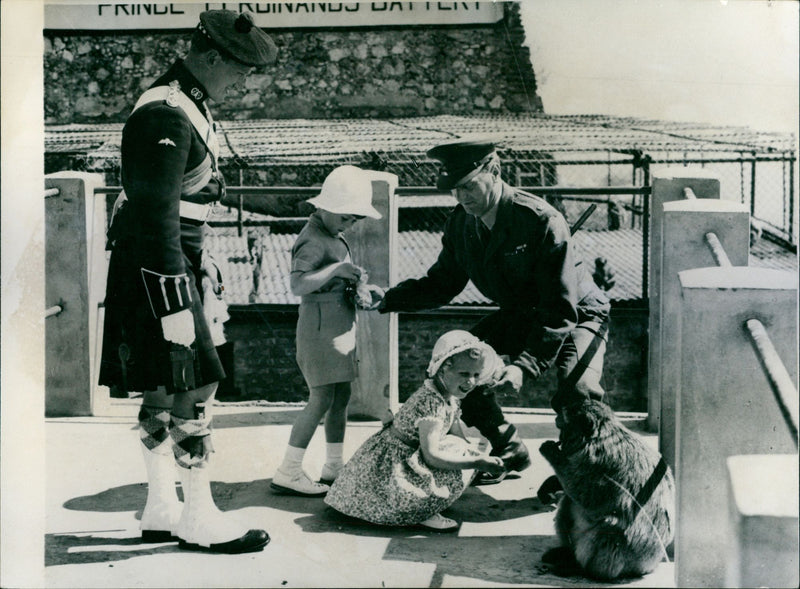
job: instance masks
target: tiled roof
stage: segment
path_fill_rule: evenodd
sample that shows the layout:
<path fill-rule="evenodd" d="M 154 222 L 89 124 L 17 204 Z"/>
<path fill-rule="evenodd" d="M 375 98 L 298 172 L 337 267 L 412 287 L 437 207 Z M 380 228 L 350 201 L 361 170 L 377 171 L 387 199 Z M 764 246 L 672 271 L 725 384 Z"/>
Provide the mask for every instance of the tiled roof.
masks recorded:
<path fill-rule="evenodd" d="M 207 242 L 210 250 L 220 265 L 225 277 L 225 297 L 229 305 L 261 304 L 298 304 L 300 299 L 291 293 L 289 283 L 291 249 L 296 237 L 296 233 L 272 234 L 269 225 L 246 226 L 246 234 L 239 238 L 236 226 L 216 227 Z M 598 256 L 606 257 L 615 273 L 616 284 L 608 293 L 614 301 L 634 301 L 642 298 L 642 234 L 640 229 L 621 229 L 614 231 L 578 231 L 573 238 L 578 256 L 593 267 L 593 260 Z M 398 238 L 398 280 L 422 276 L 436 259 L 441 247 L 441 232 L 421 231 L 400 231 Z M 796 271 L 797 259 L 795 254 L 762 238 L 751 248 L 750 265 Z M 466 289 L 452 301 L 452 305 L 486 305 L 491 304 L 470 282 Z M 258 274 L 259 286 L 257 292 L 253 292 L 253 269 L 258 264 L 248 252 L 248 236 L 251 241 L 262 245 L 262 260 Z"/>
<path fill-rule="evenodd" d="M 493 140 L 504 150 L 527 152 L 534 150 L 556 154 L 560 152 L 629 152 L 636 149 L 646 153 L 663 152 L 756 152 L 762 154 L 795 150 L 795 138 L 792 134 L 759 132 L 746 128 L 597 115 L 565 116 L 522 114 L 499 114 L 495 115 L 444 115 L 427 117 L 384 119 L 306 119 L 226 121 L 220 123 L 218 131 L 222 160 L 237 155 L 252 165 L 269 165 L 289 162 L 315 164 L 350 160 L 365 153 L 387 154 L 394 162 L 424 158 L 425 151 L 435 144 L 459 138 L 467 139 L 479 137 Z M 45 127 L 45 153 L 86 153 L 89 165 L 100 167 L 118 159 L 122 124 L 75 124 Z"/>

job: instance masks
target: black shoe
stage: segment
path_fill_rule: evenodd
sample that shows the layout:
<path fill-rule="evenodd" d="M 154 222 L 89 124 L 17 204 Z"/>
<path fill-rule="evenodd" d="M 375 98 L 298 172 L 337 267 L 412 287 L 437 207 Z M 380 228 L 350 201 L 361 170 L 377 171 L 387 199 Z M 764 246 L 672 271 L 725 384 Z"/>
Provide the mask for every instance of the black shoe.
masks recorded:
<path fill-rule="evenodd" d="M 179 539 L 168 530 L 142 530 L 141 535 L 141 543 L 164 543 L 178 540 Z"/>
<path fill-rule="evenodd" d="M 507 471 L 515 471 L 520 472 L 530 467 L 531 463 L 529 452 L 513 425 L 509 425 L 508 430 L 502 435 L 503 439 L 495 447 L 494 443 L 491 455 L 500 457 L 503 461 Z"/>
<path fill-rule="evenodd" d="M 477 472 L 471 482 L 471 486 L 485 486 L 497 484 L 503 481 L 508 476 L 509 472 L 507 470 L 495 475 L 485 472 Z"/>
<path fill-rule="evenodd" d="M 203 551 L 216 553 L 233 554 L 239 554 L 260 551 L 269 543 L 270 539 L 269 535 L 263 530 L 250 529 L 246 534 L 237 539 L 226 542 L 214 544 L 207 547 L 194 543 L 190 543 L 180 540 L 178 544 L 180 549 Z"/>

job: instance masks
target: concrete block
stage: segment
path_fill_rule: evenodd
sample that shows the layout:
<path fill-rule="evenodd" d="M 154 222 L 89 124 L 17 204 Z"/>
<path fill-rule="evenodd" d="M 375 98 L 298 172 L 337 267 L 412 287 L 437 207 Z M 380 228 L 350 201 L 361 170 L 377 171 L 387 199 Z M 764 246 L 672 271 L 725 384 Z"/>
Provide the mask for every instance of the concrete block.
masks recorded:
<path fill-rule="evenodd" d="M 798 541 L 798 454 L 732 456 L 727 459 L 730 518 L 730 548 L 727 554 L 726 587 L 797 587 L 800 582 L 800 545 Z"/>
<path fill-rule="evenodd" d="M 653 383 L 660 391 L 659 440 L 660 451 L 671 468 L 676 469 L 675 452 L 675 407 L 680 374 L 680 351 L 678 344 L 681 298 L 681 289 L 678 277 L 680 271 L 716 264 L 705 239 L 707 232 L 713 232 L 718 238 L 733 266 L 747 266 L 749 257 L 749 211 L 745 205 L 729 201 L 705 199 L 669 201 L 663 205 L 662 268 L 658 311 L 651 305 L 651 312 L 656 311 L 660 316 L 658 333 L 649 335 L 652 343 L 657 336 L 656 349 L 660 350 L 659 370 L 661 378 L 660 383 Z"/>
<path fill-rule="evenodd" d="M 660 170 L 653 180 L 653 188 L 651 197 L 649 229 L 648 288 L 648 299 L 650 310 L 649 325 L 648 372 L 648 426 L 651 431 L 656 431 L 659 425 L 661 396 L 660 392 L 662 353 L 660 347 L 660 316 L 659 312 L 661 295 L 660 290 L 662 269 L 661 264 L 662 257 L 663 229 L 662 225 L 664 213 L 663 205 L 668 202 L 685 200 L 684 189 L 691 188 L 697 199 L 720 199 L 720 181 L 714 173 L 702 168 L 673 167 Z"/>
<path fill-rule="evenodd" d="M 357 311 L 357 321 L 356 346 L 359 370 L 358 378 L 353 383 L 349 411 L 351 417 L 381 419 L 391 407 L 397 408 L 398 391 L 397 348 L 397 314 L 380 314 L 375 311 Z M 394 193 L 398 180 L 393 174 L 374 172 L 373 185 L 373 205 L 382 215 L 381 219 L 363 219 L 348 232 L 348 241 L 354 263 L 367 269 L 369 276 L 369 282 L 385 288 L 394 283 L 395 260 L 398 226 L 397 201 Z"/>
<path fill-rule="evenodd" d="M 103 184 L 102 175 L 73 172 L 62 172 L 45 177 L 45 188 L 58 188 L 60 194 L 45 199 L 45 307 L 62 306 L 62 313 L 46 318 L 45 329 L 45 413 L 49 416 L 92 415 L 93 395 L 96 385 L 99 362 L 97 353 L 100 345 L 98 338 L 101 328 L 98 324 L 98 306 L 104 298 L 107 259 L 105 253 L 105 237 L 106 217 L 104 197 L 94 197 L 94 189 Z"/>
<path fill-rule="evenodd" d="M 756 318 L 763 323 L 777 352 L 796 386 L 798 373 L 795 353 L 797 342 L 797 273 L 771 269 L 738 267 L 714 267 L 688 270 L 679 273 L 682 295 L 680 331 L 680 384 L 676 406 L 676 460 L 677 521 L 675 547 L 677 586 L 720 587 L 725 581 L 725 554 L 729 539 L 726 459 L 731 455 L 790 453 L 796 452 L 795 444 L 747 336 L 745 321 Z"/>

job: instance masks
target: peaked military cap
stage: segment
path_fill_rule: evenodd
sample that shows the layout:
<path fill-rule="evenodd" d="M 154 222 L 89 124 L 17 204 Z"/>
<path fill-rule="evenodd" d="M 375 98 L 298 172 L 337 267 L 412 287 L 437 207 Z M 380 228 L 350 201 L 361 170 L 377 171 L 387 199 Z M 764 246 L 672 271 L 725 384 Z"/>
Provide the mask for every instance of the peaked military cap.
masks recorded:
<path fill-rule="evenodd" d="M 478 141 L 462 141 L 435 146 L 427 152 L 428 157 L 440 161 L 442 165 L 437 179 L 437 188 L 441 190 L 450 190 L 462 179 L 488 161 L 488 157 L 495 152 L 495 146 L 492 142 Z"/>
<path fill-rule="evenodd" d="M 237 13 L 229 10 L 209 10 L 201 13 L 198 28 L 212 44 L 223 54 L 245 65 L 256 67 L 267 65 L 275 60 L 277 53 L 277 48 L 270 36 L 254 24 L 253 17 L 250 12 Z"/>

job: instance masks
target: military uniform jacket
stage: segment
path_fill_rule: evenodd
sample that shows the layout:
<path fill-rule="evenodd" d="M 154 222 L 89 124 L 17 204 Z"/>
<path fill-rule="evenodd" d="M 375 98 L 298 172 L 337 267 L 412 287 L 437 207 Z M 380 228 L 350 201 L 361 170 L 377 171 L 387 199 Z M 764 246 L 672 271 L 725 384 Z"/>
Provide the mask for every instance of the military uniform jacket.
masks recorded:
<path fill-rule="evenodd" d="M 119 384 L 130 390 L 149 390 L 170 380 L 170 349 L 163 339 L 159 318 L 189 308 L 195 317 L 197 386 L 224 378 L 203 313 L 199 284 L 205 222 L 211 204 L 223 196 L 224 183 L 217 171 L 213 122 L 205 104 L 207 91 L 179 61 L 144 94 L 124 126 L 121 147 L 121 171 L 125 200 L 114 216 L 108 237 L 112 252 L 107 287 L 101 384 Z"/>
<path fill-rule="evenodd" d="M 439 307 L 451 301 L 471 280 L 481 293 L 499 306 L 502 312 L 527 324 L 523 351 L 512 361 L 536 377 L 553 362 L 564 338 L 575 326 L 577 321 L 604 317 L 608 311 L 608 301 L 594 283 L 576 268 L 569 229 L 563 217 L 544 200 L 503 183 L 495 224 L 490 232 L 479 218 L 468 214 L 460 204 L 450 214 L 444 228 L 441 253 L 424 278 L 403 281 L 387 292 L 383 311 L 412 311 Z"/>

